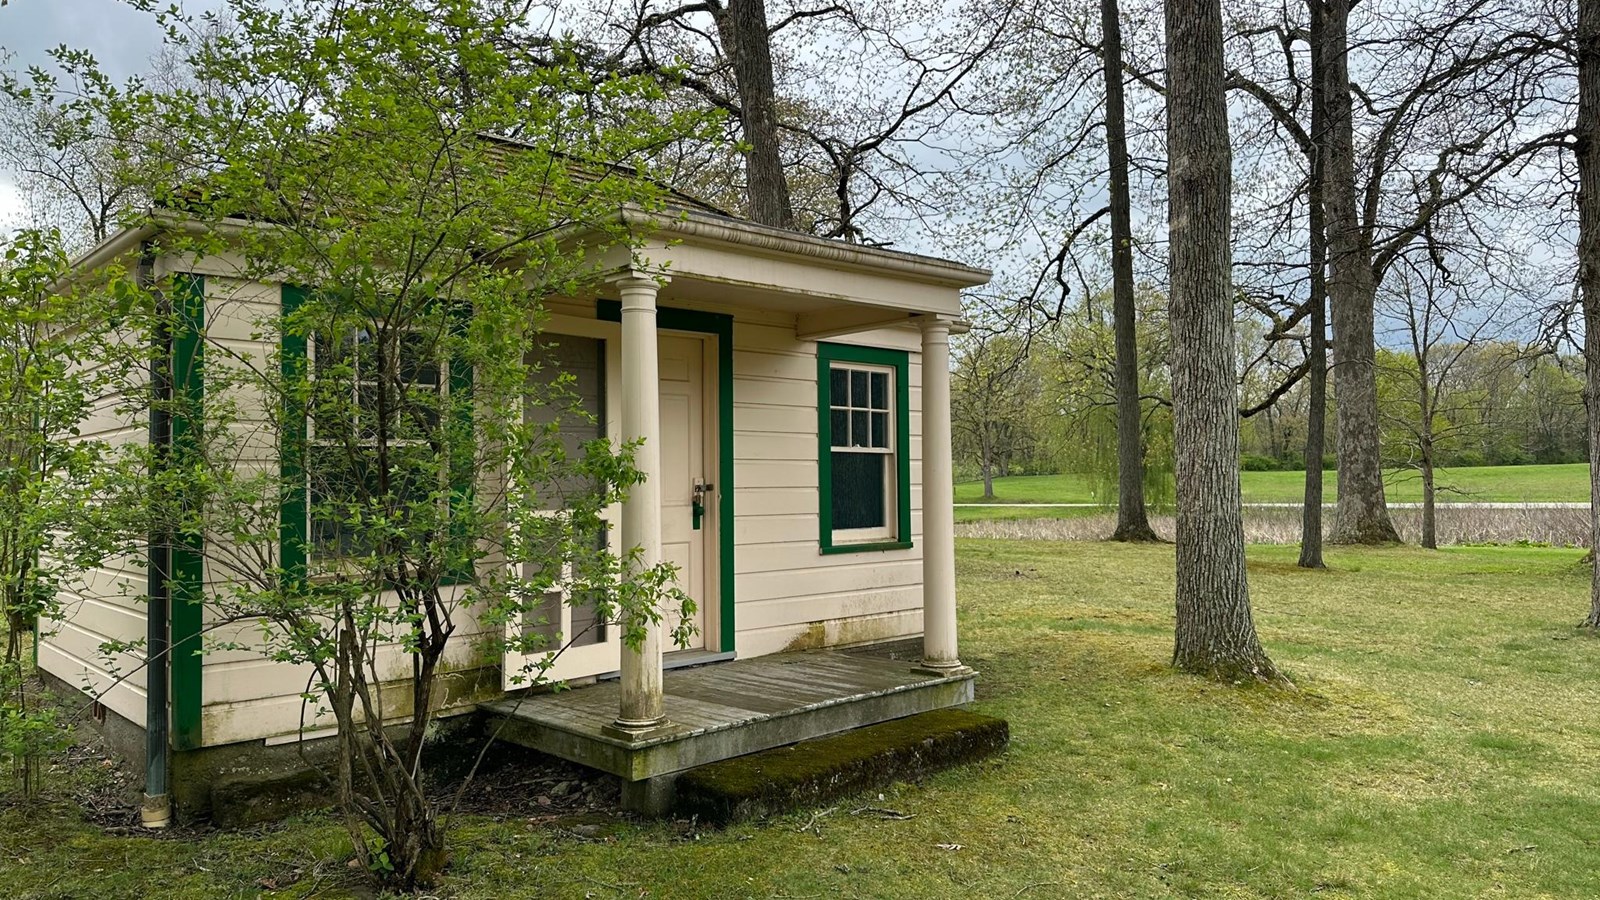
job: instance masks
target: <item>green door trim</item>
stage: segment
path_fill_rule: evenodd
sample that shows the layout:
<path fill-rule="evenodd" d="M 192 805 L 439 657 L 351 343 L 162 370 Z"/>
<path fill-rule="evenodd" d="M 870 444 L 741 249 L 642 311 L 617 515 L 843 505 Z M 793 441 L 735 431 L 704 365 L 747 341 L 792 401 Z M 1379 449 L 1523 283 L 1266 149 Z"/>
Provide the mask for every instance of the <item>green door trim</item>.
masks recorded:
<path fill-rule="evenodd" d="M 720 609 L 719 621 L 720 651 L 726 653 L 735 652 L 734 524 L 735 520 L 733 398 L 733 319 L 731 315 L 661 306 L 657 311 L 658 327 L 662 329 L 714 335 L 717 339 L 718 371 L 718 449 L 719 469 L 716 490 L 718 501 L 718 546 Z M 596 305 L 596 318 L 603 321 L 621 322 L 621 303 L 616 300 L 598 299 Z"/>

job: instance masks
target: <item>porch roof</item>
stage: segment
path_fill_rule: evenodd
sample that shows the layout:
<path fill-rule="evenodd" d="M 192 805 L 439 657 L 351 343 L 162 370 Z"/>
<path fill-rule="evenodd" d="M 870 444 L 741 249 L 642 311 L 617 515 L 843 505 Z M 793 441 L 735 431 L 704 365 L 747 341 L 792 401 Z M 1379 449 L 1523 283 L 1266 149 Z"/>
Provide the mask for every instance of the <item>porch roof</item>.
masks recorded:
<path fill-rule="evenodd" d="M 670 278 L 660 293 L 663 304 L 687 297 L 698 303 L 760 308 L 796 314 L 800 339 L 822 339 L 841 334 L 904 323 L 917 316 L 961 317 L 960 291 L 989 282 L 991 271 L 935 257 L 826 239 L 691 208 L 674 206 L 656 212 L 625 206 L 614 220 L 643 235 L 641 247 L 612 246 L 598 264 L 606 269 L 650 272 Z M 574 242 L 581 242 L 587 230 L 572 234 Z"/>

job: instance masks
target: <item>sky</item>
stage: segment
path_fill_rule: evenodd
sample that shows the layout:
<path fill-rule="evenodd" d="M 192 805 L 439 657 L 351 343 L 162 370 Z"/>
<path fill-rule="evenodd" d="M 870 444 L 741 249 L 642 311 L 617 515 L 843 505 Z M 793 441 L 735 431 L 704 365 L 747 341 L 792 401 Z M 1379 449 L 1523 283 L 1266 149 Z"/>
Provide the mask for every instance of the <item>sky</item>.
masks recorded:
<path fill-rule="evenodd" d="M 32 65 L 49 65 L 48 50 L 61 45 L 92 51 L 108 74 L 120 79 L 144 70 L 161 43 L 161 33 L 150 16 L 132 9 L 118 0 L 7 0 L 7 5 L 0 7 L 0 57 L 6 57 L 5 68 L 19 72 Z M 20 210 L 21 202 L 7 175 L 0 171 L 0 224 L 9 223 Z M 180 4 L 192 11 L 212 4 L 191 2 Z"/>

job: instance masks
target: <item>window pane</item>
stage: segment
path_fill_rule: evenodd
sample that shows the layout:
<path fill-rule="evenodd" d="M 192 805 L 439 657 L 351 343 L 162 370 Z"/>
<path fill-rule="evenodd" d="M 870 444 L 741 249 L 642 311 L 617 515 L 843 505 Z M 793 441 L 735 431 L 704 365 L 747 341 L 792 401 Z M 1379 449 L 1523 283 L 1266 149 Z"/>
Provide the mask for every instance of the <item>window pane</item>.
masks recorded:
<path fill-rule="evenodd" d="M 366 552 L 374 514 L 380 515 L 403 529 L 424 530 L 437 511 L 434 502 L 439 483 L 441 463 L 427 446 L 390 445 L 387 471 L 377 463 L 376 451 L 370 447 L 312 444 L 307 459 L 312 548 L 316 556 L 324 558 Z"/>
<path fill-rule="evenodd" d="M 378 397 L 379 385 L 372 383 L 359 383 L 357 387 L 360 426 L 359 437 L 363 440 L 371 440 L 377 437 L 379 420 Z M 393 419 L 390 423 L 390 434 L 394 436 Z"/>
<path fill-rule="evenodd" d="M 848 390 L 849 374 L 848 370 L 840 368 L 831 368 L 830 373 L 830 406 L 848 406 Z"/>
<path fill-rule="evenodd" d="M 522 615 L 521 630 L 523 637 L 531 637 L 536 634 L 541 636 L 545 642 L 539 646 L 539 650 L 552 650 L 557 649 L 556 641 L 560 633 L 562 594 L 558 591 L 545 592 L 541 603 L 536 606 L 524 609 Z"/>
<path fill-rule="evenodd" d="M 334 344 L 326 334 L 320 332 L 313 335 L 313 339 L 315 358 L 315 371 L 320 376 L 338 364 L 338 354 Z"/>
<path fill-rule="evenodd" d="M 883 527 L 886 523 L 885 492 L 885 476 L 887 455 L 866 453 L 832 452 L 832 524 L 835 529 L 845 529 Z"/>
<path fill-rule="evenodd" d="M 852 422 L 850 446 L 855 447 L 869 447 L 870 433 L 869 413 L 865 411 L 851 411 Z"/>
<path fill-rule="evenodd" d="M 572 600 L 571 621 L 572 634 L 567 637 L 574 646 L 586 646 L 601 643 L 605 640 L 607 623 L 599 618 L 595 605 L 596 598 L 591 596 L 578 596 Z M 603 550 L 607 548 L 608 538 L 606 530 L 602 527 L 597 537 L 596 547 Z"/>
<path fill-rule="evenodd" d="M 369 377 L 376 371 L 376 348 L 370 332 L 363 327 L 352 333 L 348 333 L 341 341 L 341 353 L 353 355 L 353 361 L 358 377 Z"/>
<path fill-rule="evenodd" d="M 888 428 L 888 414 L 875 412 L 871 414 L 872 424 L 871 447 L 889 449 Z"/>
<path fill-rule="evenodd" d="M 530 372 L 525 416 L 530 423 L 556 426 L 560 445 L 570 461 L 581 458 L 586 442 L 605 436 L 605 341 L 598 339 L 569 336 L 552 336 L 552 342 L 529 353 L 528 363 L 539 370 Z M 541 509 L 562 508 L 565 498 L 594 488 L 574 477 L 558 472 L 550 484 L 534 486 L 545 495 L 539 498 Z"/>
<path fill-rule="evenodd" d="M 440 369 L 432 343 L 422 335 L 412 332 L 402 334 L 398 372 L 401 380 L 408 383 L 437 389 L 440 384 Z"/>
<path fill-rule="evenodd" d="M 863 371 L 851 371 L 851 406 L 867 408 L 869 396 L 868 382 L 870 373 Z"/>
<path fill-rule="evenodd" d="M 871 377 L 871 408 L 883 410 L 888 410 L 888 374 L 883 372 L 872 372 Z"/>
<path fill-rule="evenodd" d="M 836 409 L 831 411 L 830 440 L 831 445 L 837 447 L 849 446 L 849 411 Z"/>

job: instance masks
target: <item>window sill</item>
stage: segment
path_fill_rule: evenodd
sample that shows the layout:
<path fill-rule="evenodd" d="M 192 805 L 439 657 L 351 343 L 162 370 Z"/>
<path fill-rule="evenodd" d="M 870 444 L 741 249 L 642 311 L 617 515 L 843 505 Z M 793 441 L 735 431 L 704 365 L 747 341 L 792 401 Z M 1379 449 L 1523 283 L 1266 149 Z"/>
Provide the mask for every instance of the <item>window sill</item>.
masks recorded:
<path fill-rule="evenodd" d="M 887 551 L 911 549 L 914 544 L 909 541 L 880 541 L 849 544 L 824 545 L 820 547 L 820 554 L 825 555 L 879 551 Z"/>

